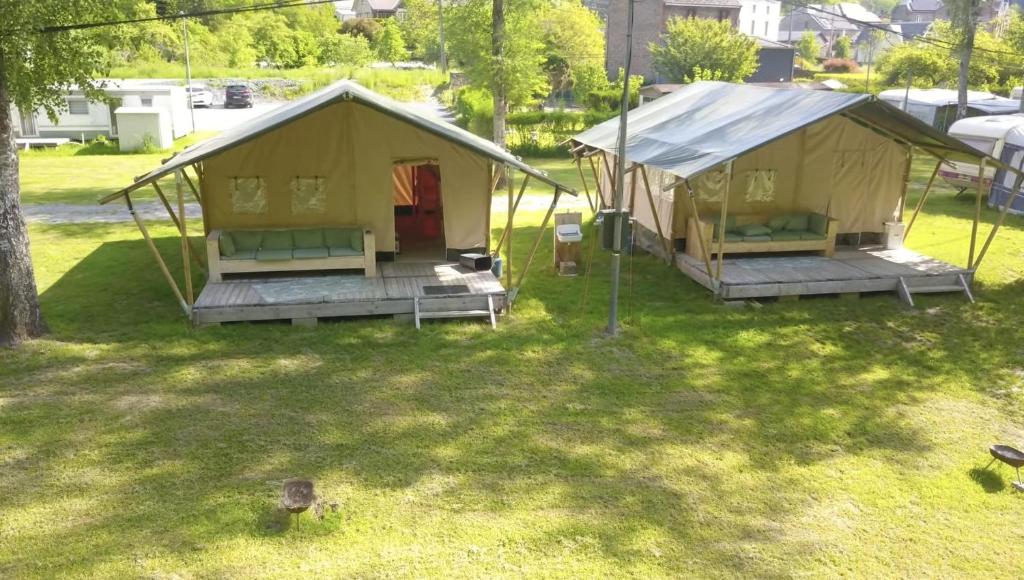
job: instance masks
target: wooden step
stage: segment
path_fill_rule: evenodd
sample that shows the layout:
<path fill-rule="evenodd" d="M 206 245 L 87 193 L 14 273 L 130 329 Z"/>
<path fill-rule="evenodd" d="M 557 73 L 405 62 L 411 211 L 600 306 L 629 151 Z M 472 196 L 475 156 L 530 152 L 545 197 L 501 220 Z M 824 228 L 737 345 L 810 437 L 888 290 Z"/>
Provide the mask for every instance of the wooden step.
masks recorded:
<path fill-rule="evenodd" d="M 965 274 L 961 273 L 949 276 L 909 279 L 900 277 L 898 281 L 897 292 L 902 301 L 913 307 L 914 303 L 912 295 L 916 294 L 937 293 L 947 293 L 962 292 L 971 303 L 975 301 Z"/>
<path fill-rule="evenodd" d="M 430 310 L 431 297 L 417 296 L 413 298 L 414 318 L 417 330 L 421 329 L 421 319 L 445 319 L 486 317 L 490 319 L 491 327 L 496 329 L 496 321 L 493 295 L 486 295 L 487 309 L 441 310 Z M 447 304 L 443 299 L 434 299 L 441 304 Z"/>
<path fill-rule="evenodd" d="M 958 285 L 938 285 L 934 286 L 909 286 L 909 290 L 912 294 L 927 293 L 938 293 L 959 292 L 963 292 L 963 288 Z"/>
<path fill-rule="evenodd" d="M 420 319 L 446 318 L 475 317 L 490 317 L 490 312 L 486 310 L 462 310 L 460 311 L 433 311 L 427 312 L 421 311 L 419 315 Z"/>

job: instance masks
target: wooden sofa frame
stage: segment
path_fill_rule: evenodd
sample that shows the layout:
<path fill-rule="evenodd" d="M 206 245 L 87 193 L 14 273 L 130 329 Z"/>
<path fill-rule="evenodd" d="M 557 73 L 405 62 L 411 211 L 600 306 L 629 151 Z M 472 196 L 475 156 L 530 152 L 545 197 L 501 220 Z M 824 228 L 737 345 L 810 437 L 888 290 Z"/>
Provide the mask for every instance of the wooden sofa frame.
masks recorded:
<path fill-rule="evenodd" d="M 349 269 L 364 269 L 366 277 L 376 277 L 376 260 L 375 239 L 371 228 L 359 226 L 363 231 L 363 256 L 344 256 L 320 258 L 262 261 L 251 259 L 224 259 L 220 254 L 219 240 L 223 230 L 213 229 L 207 237 L 207 245 L 209 280 L 213 282 L 223 281 L 223 274 L 240 273 L 252 273 Z M 357 226 L 340 226 L 354 228 Z"/>
<path fill-rule="evenodd" d="M 805 251 L 817 251 L 827 258 L 834 254 L 838 225 L 838 219 L 829 217 L 827 220 L 826 235 L 825 239 L 803 240 L 747 242 L 741 241 L 724 241 L 723 254 L 748 253 L 771 253 Z M 714 224 L 698 220 L 691 216 L 687 220 L 687 235 L 685 249 L 686 254 L 697 259 L 703 259 L 698 236 L 702 236 L 703 244 L 710 256 L 717 256 L 719 248 L 719 242 L 713 239 Z M 737 226 L 766 223 L 772 218 L 768 216 L 748 214 L 735 216 Z"/>

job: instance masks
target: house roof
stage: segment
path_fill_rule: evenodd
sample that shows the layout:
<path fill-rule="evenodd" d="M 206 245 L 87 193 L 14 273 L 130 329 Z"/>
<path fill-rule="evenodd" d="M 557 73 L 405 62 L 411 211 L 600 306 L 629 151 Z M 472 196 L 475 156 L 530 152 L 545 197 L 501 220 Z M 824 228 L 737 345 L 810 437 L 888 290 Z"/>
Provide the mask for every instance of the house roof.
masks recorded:
<path fill-rule="evenodd" d="M 317 92 L 282 106 L 182 151 L 149 173 L 136 179 L 134 183 L 111 195 L 101 199 L 99 203 L 106 203 L 190 165 L 254 139 L 300 118 L 333 104 L 343 102 L 354 102 L 368 107 L 402 122 L 407 123 L 497 162 L 506 164 L 564 191 L 575 195 L 575 190 L 556 182 L 544 172 L 525 163 L 504 149 L 489 141 L 459 127 L 436 118 L 424 115 L 398 102 L 372 91 L 353 81 L 344 80 L 335 83 Z"/>
<path fill-rule="evenodd" d="M 903 6 L 910 12 L 932 12 L 940 10 L 945 5 L 941 0 L 902 0 L 898 5 Z"/>
<path fill-rule="evenodd" d="M 740 0 L 662 0 L 666 6 L 693 7 L 707 7 L 730 8 L 741 8 L 742 5 Z"/>
<path fill-rule="evenodd" d="M 899 26 L 901 35 L 905 39 L 909 40 L 926 35 L 932 24 L 932 22 L 901 22 L 892 26 Z"/>
<path fill-rule="evenodd" d="M 927 150 L 951 160 L 975 161 L 986 155 L 870 95 L 795 89 L 778 89 L 719 82 L 698 82 L 629 112 L 626 156 L 629 161 L 653 166 L 682 178 L 692 178 L 751 151 L 832 116 L 842 115 L 889 138 Z M 614 118 L 573 137 L 574 142 L 615 154 L 617 147 L 618 119 Z"/>
<path fill-rule="evenodd" d="M 402 7 L 403 3 L 403 0 L 365 0 L 372 10 L 377 11 L 395 11 Z"/>

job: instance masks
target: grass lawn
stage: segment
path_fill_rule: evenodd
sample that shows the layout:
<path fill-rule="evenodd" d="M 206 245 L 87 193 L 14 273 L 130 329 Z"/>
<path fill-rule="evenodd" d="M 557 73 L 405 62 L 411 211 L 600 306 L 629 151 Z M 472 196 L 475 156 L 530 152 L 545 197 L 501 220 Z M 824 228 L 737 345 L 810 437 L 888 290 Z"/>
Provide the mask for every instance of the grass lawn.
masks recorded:
<path fill-rule="evenodd" d="M 421 332 L 389 320 L 352 321 L 305 329 L 279 324 L 248 324 L 193 330 L 186 325 L 137 231 L 129 224 L 30 227 L 43 308 L 53 333 L 0 358 L 0 577 L 56 577 L 619 576 L 1015 576 L 1023 496 L 1009 488 L 1010 470 L 982 472 L 991 442 L 1024 445 L 1024 219 L 1010 218 L 980 272 L 976 306 L 957 296 L 922 296 L 912 311 L 890 295 L 855 300 L 813 299 L 738 309 L 715 305 L 706 291 L 654 258 L 638 256 L 624 263 L 624 333 L 612 340 L 601 336 L 607 305 L 607 254 L 597 253 L 592 278 L 559 279 L 548 270 L 551 247 L 545 242 L 515 308 L 496 330 L 475 322 L 428 323 Z M 974 206 L 941 189 L 913 229 L 911 248 L 962 264 Z M 340 513 L 292 527 L 275 510 L 283 478 L 312 476 L 321 495 L 341 503 Z M 520 219 L 513 255 L 525 257 L 542 214 L 533 212 Z M 178 254 L 171 226 L 154 224 L 151 230 L 169 259 Z M 63 178 L 36 174 L 30 165 L 25 174 L 41 197 Z M 550 170 L 571 171 L 566 162 L 549 161 Z"/>

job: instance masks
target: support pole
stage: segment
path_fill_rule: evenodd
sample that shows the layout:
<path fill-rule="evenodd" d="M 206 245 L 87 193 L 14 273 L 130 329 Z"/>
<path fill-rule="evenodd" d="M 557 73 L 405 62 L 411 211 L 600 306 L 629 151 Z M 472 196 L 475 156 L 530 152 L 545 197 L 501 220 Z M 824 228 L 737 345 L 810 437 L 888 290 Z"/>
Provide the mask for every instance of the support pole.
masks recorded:
<path fill-rule="evenodd" d="M 593 156 L 589 156 L 588 159 L 595 181 L 595 191 L 597 198 L 595 201 L 595 206 L 599 209 L 604 205 L 604 199 L 600 183 L 600 176 Z"/>
<path fill-rule="evenodd" d="M 975 210 L 975 214 L 972 227 L 969 251 L 968 269 L 973 271 L 977 235 L 979 224 L 981 218 L 982 202 L 982 193 L 984 186 L 984 175 L 987 163 L 987 158 L 983 158 L 979 166 L 978 181 L 976 191 Z"/>
<path fill-rule="evenodd" d="M 194 303 L 194 297 L 191 273 L 191 265 L 190 256 L 191 250 L 187 232 L 187 221 L 185 218 L 185 199 L 183 182 L 182 178 L 183 170 L 180 169 L 175 172 L 175 179 L 179 213 L 182 217 L 180 231 L 183 268 L 185 287 L 185 292 L 186 304 L 190 306 Z"/>
<path fill-rule="evenodd" d="M 582 167 L 582 158 L 576 157 L 574 161 L 577 167 L 580 178 L 583 185 L 589 208 L 590 208 L 592 213 L 596 213 L 596 209 L 592 201 L 590 191 Z"/>
<path fill-rule="evenodd" d="M 946 161 L 942 158 L 939 158 L 927 183 L 922 195 L 917 204 L 909 222 L 904 232 L 904 242 L 905 242 L 915 222 L 929 195 L 938 172 L 941 166 Z"/>
<path fill-rule="evenodd" d="M 519 191 L 512 206 L 511 211 L 513 215 L 514 215 L 523 196 L 528 183 L 531 176 L 528 174 L 524 174 L 523 180 Z M 506 237 L 510 232 L 510 228 L 505 228 L 502 233 L 496 245 L 496 247 L 500 248 L 504 242 Z"/>
<path fill-rule="evenodd" d="M 505 236 L 506 242 L 506 260 L 504 266 L 506 277 L 507 290 L 511 293 L 515 292 L 512 283 L 512 269 L 511 265 L 512 243 L 512 233 L 514 213 L 514 188 L 511 169 L 506 166 L 505 171 L 507 172 L 506 179 L 508 199 L 508 213 L 506 230 L 509 234 Z M 512 300 L 510 298 L 509 303 L 509 312 L 511 312 L 511 304 Z"/>
<path fill-rule="evenodd" d="M 997 220 L 980 251 L 974 263 L 973 268 L 976 272 L 980 265 L 1004 220 L 1015 198 L 1021 194 L 1021 186 L 1024 179 L 1024 174 L 1018 173 L 1014 186 L 1008 193 L 1007 199 L 1005 204 L 1001 210 Z"/>
<path fill-rule="evenodd" d="M 725 184 L 721 206 L 721 210 L 718 231 L 718 249 L 715 278 L 718 283 L 716 286 L 720 288 L 722 268 L 723 269 L 726 222 L 728 210 L 730 189 L 733 170 L 733 161 L 727 163 Z"/>
<path fill-rule="evenodd" d="M 688 192 L 688 199 L 692 215 L 697 225 L 698 233 L 697 240 L 704 262 L 709 279 L 713 281 L 709 250 L 704 243 L 703 236 L 699 232 L 703 231 L 702 224 L 696 204 L 695 199 L 695 194 L 687 178 L 684 182 L 684 184 Z M 692 240 L 687 240 L 687 244 L 692 243 Z"/>
<path fill-rule="evenodd" d="M 521 270 L 515 287 L 520 288 L 527 272 L 543 239 L 544 234 L 549 221 L 555 210 L 561 193 L 560 189 L 556 188 L 552 202 L 541 224 L 540 229 L 523 268 Z"/>
<path fill-rule="evenodd" d="M 651 190 L 645 166 L 640 165 L 640 172 L 643 180 L 646 193 L 650 206 L 657 233 L 662 240 L 666 250 L 668 260 L 671 263 L 674 254 L 672 246 L 672 242 L 665 234 L 662 228 L 656 205 L 654 201 L 653 194 Z"/>
<path fill-rule="evenodd" d="M 186 183 L 189 187 L 196 201 L 202 206 L 202 200 L 199 191 L 192 181 L 183 168 L 180 171 Z"/>
<path fill-rule="evenodd" d="M 165 208 L 169 216 L 180 233 L 182 229 L 182 225 L 158 183 L 154 181 L 151 184 Z M 206 268 L 206 260 L 202 253 L 197 251 L 190 243 L 189 247 L 190 253 L 198 266 L 205 272 Z"/>
<path fill-rule="evenodd" d="M 129 194 L 125 194 L 125 199 L 129 210 L 144 239 L 166 280 L 172 290 L 182 309 L 187 316 L 191 317 L 191 308 L 187 305 L 183 296 L 161 255 L 150 236 L 146 227 L 134 208 Z"/>

